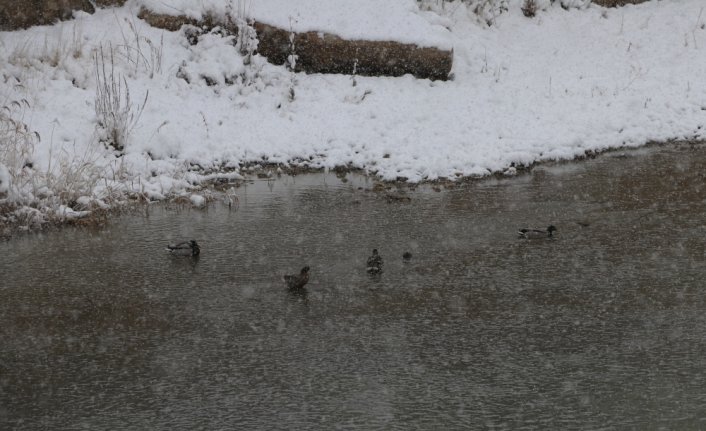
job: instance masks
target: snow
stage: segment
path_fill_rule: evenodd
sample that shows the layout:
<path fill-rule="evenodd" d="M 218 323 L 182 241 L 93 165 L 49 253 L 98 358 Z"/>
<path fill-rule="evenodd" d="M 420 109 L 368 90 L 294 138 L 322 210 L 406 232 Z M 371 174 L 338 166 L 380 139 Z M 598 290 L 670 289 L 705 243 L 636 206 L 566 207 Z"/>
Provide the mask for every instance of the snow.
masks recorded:
<path fill-rule="evenodd" d="M 11 183 L 11 178 L 10 173 L 6 166 L 0 163 L 0 196 L 7 194 L 9 192 Z"/>
<path fill-rule="evenodd" d="M 61 219 L 70 220 L 74 220 L 87 217 L 92 213 L 89 211 L 76 211 L 71 208 L 61 204 L 55 214 Z"/>
<path fill-rule="evenodd" d="M 195 194 L 192 194 L 189 199 L 190 199 L 191 203 L 196 207 L 201 207 L 205 206 L 206 199 L 203 196 Z"/>
<path fill-rule="evenodd" d="M 192 47 L 182 33 L 153 29 L 135 16 L 141 4 L 150 4 L 159 12 L 179 10 L 193 16 L 226 11 L 226 1 L 131 0 L 123 7 L 97 11 L 94 15 L 79 14 L 76 20 L 17 32 L 0 32 L 0 107 L 24 98 L 31 105 L 18 116 L 42 137 L 29 156 L 36 172 L 77 169 L 97 200 L 122 192 L 137 193 L 154 200 L 190 189 L 205 180 L 222 177 L 239 178 L 243 167 L 252 163 L 299 164 L 321 169 L 347 164 L 387 180 L 420 181 L 516 172 L 508 167 L 547 160 L 570 159 L 589 151 L 640 146 L 651 140 L 706 137 L 706 17 L 702 0 L 665 1 L 613 9 L 595 7 L 568 10 L 547 4 L 532 20 L 523 16 L 517 1 L 489 27 L 461 2 L 430 11 L 419 11 L 414 0 L 302 1 L 266 0 L 245 3 L 249 17 L 288 28 L 291 16 L 294 30 L 330 31 L 349 38 L 388 39 L 454 48 L 453 80 L 445 82 L 402 77 L 371 77 L 293 73 L 256 55 L 246 61 L 231 38 L 207 33 Z M 122 157 L 97 142 L 95 54 L 101 45 L 106 53 L 113 47 L 116 74 L 125 78 L 134 107 L 148 94 L 146 106 L 133 125 Z M 82 166 L 95 166 L 89 175 Z"/>

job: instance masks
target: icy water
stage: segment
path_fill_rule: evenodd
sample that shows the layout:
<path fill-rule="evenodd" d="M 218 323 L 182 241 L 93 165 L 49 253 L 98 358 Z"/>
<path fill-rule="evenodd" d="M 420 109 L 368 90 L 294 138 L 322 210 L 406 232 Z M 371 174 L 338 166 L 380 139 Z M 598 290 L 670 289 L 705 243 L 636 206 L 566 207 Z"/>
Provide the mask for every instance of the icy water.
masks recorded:
<path fill-rule="evenodd" d="M 236 212 L 219 203 L 202 210 L 153 206 L 146 215 L 125 216 L 100 229 L 65 229 L 58 232 L 21 237 L 0 244 L 0 429 L 186 429 L 323 429 L 534 429 L 706 429 L 706 188 L 706 148 L 671 146 L 605 155 L 585 162 L 543 166 L 516 178 L 483 180 L 445 191 L 422 186 L 414 190 L 371 191 L 374 182 L 349 174 L 345 182 L 330 173 L 256 182 L 237 189 L 240 203 Z M 197 238 L 203 251 L 199 260 L 169 257 L 162 248 L 172 239 Z M 291 294 L 282 286 L 281 274 L 297 272 L 305 264 L 312 266 L 308 294 Z M 556 240 L 518 241 L 515 229 L 528 225 L 544 227 L 551 223 L 559 228 Z M 365 260 L 375 246 L 386 260 L 383 274 L 372 278 L 365 273 Z M 406 264 L 401 257 L 406 250 L 414 255 Z"/>

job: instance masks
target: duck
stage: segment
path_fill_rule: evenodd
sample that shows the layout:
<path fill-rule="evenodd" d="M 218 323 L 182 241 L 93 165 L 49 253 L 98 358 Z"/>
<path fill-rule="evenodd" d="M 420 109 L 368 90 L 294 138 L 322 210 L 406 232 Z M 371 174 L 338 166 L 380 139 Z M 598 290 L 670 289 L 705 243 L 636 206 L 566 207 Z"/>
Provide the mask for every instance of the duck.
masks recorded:
<path fill-rule="evenodd" d="M 383 260 L 377 249 L 373 249 L 372 254 L 367 260 L 367 267 L 366 269 L 368 273 L 373 274 L 377 274 L 382 272 Z"/>
<path fill-rule="evenodd" d="M 553 232 L 557 231 L 556 227 L 552 225 L 549 225 L 546 230 L 540 229 L 535 229 L 523 228 L 518 231 L 519 238 L 526 239 L 534 239 L 553 238 Z"/>
<path fill-rule="evenodd" d="M 412 253 L 408 251 L 405 251 L 402 256 L 403 260 L 403 261 L 407 262 L 411 260 L 412 256 Z"/>
<path fill-rule="evenodd" d="M 283 279 L 287 286 L 290 290 L 301 289 L 308 283 L 309 279 L 309 275 L 310 267 L 305 265 L 301 270 L 299 274 L 289 275 L 284 275 Z"/>
<path fill-rule="evenodd" d="M 182 256 L 190 256 L 195 257 L 200 254 L 200 248 L 195 240 L 189 240 L 191 241 L 186 241 L 175 244 L 169 244 L 166 249 L 171 253 L 175 255 Z"/>

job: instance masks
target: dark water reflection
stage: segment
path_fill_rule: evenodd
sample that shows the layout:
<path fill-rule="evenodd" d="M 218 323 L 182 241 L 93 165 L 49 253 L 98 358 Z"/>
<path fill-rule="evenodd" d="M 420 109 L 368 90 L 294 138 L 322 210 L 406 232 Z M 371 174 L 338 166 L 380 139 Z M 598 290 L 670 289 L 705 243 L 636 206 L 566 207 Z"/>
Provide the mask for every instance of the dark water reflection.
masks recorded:
<path fill-rule="evenodd" d="M 3 242 L 0 266 L 0 429 L 701 429 L 706 428 L 706 298 L 704 148 L 680 146 L 612 154 L 585 162 L 538 167 L 531 175 L 482 181 L 438 193 L 427 186 L 405 192 L 410 202 L 370 191 L 372 181 L 350 176 L 347 182 L 326 174 L 257 182 L 237 190 L 240 200 L 238 212 L 216 203 L 206 210 L 150 208 L 149 217 L 127 216 L 98 231 L 66 230 Z M 165 255 L 163 245 L 180 237 L 195 238 L 203 245 L 199 261 Z M 306 263 L 313 268 L 307 295 L 287 294 L 279 277 L 297 271 Z M 546 226 L 551 222 L 560 229 L 556 241 L 517 241 L 514 230 L 525 225 Z M 373 279 L 365 273 L 365 259 L 376 246 L 386 260 L 384 274 Z M 415 255 L 408 264 L 401 259 L 404 250 Z"/>

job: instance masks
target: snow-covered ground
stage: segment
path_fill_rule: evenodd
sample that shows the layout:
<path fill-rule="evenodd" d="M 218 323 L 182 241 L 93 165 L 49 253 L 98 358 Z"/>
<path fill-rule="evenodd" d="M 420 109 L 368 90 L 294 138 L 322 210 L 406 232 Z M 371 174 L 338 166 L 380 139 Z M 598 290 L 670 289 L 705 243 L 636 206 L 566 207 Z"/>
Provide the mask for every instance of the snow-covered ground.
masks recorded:
<path fill-rule="evenodd" d="M 192 47 L 183 33 L 153 29 L 135 16 L 143 3 L 160 12 L 193 15 L 228 12 L 227 0 L 129 0 L 124 7 L 97 11 L 94 15 L 80 14 L 72 21 L 15 32 L 0 32 L 0 106 L 7 117 L 27 125 L 27 132 L 0 151 L 0 180 L 12 179 L 0 183 L 0 199 L 41 199 L 54 205 L 93 201 L 102 206 L 125 191 L 140 193 L 151 199 L 177 194 L 223 170 L 235 177 L 243 165 L 262 162 L 325 168 L 344 165 L 360 168 L 383 179 L 429 180 L 491 174 L 515 164 L 573 158 L 591 150 L 641 145 L 651 140 L 706 138 L 706 14 L 704 0 L 656 1 L 612 10 L 595 6 L 568 10 L 549 4 L 532 19 L 523 16 L 518 0 L 489 27 L 462 3 L 431 2 L 432 10 L 420 11 L 415 0 L 304 1 L 270 0 L 232 2 L 230 12 L 296 30 L 320 30 L 360 39 L 389 39 L 454 49 L 453 79 L 446 82 L 386 77 L 294 74 L 259 57 L 243 58 L 231 37 L 207 33 Z M 121 82 L 116 110 L 123 112 L 125 155 L 120 157 L 100 143 L 108 134 L 100 128 L 95 106 L 97 83 L 95 54 L 103 49 L 107 82 Z"/>

